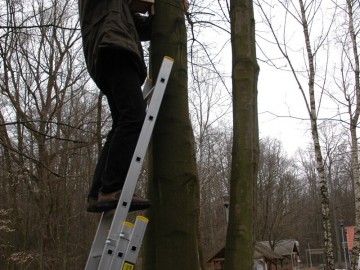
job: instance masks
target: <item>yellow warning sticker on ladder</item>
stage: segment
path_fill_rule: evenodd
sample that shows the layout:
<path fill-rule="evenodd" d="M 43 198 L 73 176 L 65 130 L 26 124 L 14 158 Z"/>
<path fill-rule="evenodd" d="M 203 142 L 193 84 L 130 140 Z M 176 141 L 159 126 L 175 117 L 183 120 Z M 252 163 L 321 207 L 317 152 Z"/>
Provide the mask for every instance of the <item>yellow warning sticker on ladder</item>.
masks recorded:
<path fill-rule="evenodd" d="M 134 270 L 135 269 L 135 265 L 131 263 L 127 262 L 125 262 L 123 266 L 122 270 Z"/>

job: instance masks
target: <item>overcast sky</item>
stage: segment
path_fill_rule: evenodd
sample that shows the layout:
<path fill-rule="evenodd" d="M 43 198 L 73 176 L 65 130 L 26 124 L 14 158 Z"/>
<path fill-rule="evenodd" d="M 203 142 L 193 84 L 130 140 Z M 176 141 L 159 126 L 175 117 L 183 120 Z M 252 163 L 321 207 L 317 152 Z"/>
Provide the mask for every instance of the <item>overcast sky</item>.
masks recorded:
<path fill-rule="evenodd" d="M 305 149 L 312 145 L 310 127 L 305 102 L 293 75 L 289 70 L 289 65 L 281 55 L 268 28 L 263 22 L 255 5 L 257 52 L 258 62 L 260 69 L 258 84 L 258 104 L 260 137 L 270 136 L 278 139 L 282 142 L 284 150 L 293 155 L 298 148 Z M 335 9 L 329 1 L 322 1 L 323 6 L 319 10 L 316 5 L 307 7 L 309 12 L 317 10 L 317 16 L 309 17 L 311 46 L 313 51 L 320 44 L 316 57 L 316 83 L 323 86 L 330 91 L 339 91 L 334 85 L 334 75 L 338 74 L 340 55 L 337 45 L 336 35 L 340 30 L 339 24 L 344 20 L 342 16 L 337 16 L 337 27 L 331 28 L 330 34 L 326 40 L 320 39 L 328 29 Z M 268 4 L 266 12 L 271 17 L 275 31 L 282 42 L 287 44 L 288 54 L 298 74 L 306 95 L 308 91 L 307 82 L 307 65 L 303 31 L 301 24 L 289 14 L 286 16 L 284 9 L 277 0 L 264 1 L 273 5 L 271 9 Z M 231 69 L 231 50 L 228 33 L 224 34 L 220 31 L 209 33 L 203 28 L 202 32 L 206 40 L 219 43 L 217 47 L 223 50 L 219 55 L 219 61 L 223 67 Z M 319 118 L 325 118 L 335 115 L 337 105 L 325 96 L 321 96 L 322 103 L 319 112 Z M 289 1 L 294 5 L 291 10 L 295 16 L 300 16 L 295 9 L 298 9 L 298 1 Z M 265 62 L 266 56 L 274 60 L 278 68 L 271 66 Z M 316 89 L 316 106 L 319 106 L 320 90 Z M 321 1 L 305 1 L 310 5 Z"/>

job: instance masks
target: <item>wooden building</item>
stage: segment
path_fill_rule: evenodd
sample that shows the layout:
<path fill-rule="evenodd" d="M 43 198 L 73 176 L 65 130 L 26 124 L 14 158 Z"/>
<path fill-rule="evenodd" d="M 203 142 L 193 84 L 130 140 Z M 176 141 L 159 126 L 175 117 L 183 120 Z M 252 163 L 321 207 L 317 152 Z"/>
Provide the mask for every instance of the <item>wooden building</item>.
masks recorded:
<path fill-rule="evenodd" d="M 258 242 L 255 244 L 254 251 L 254 270 L 280 270 L 279 266 L 284 258 L 266 246 Z M 224 247 L 208 260 L 208 270 L 224 270 L 225 247 Z"/>
<path fill-rule="evenodd" d="M 273 248 L 274 252 L 275 252 L 283 257 L 281 264 L 279 269 L 284 270 L 296 270 L 300 269 L 300 264 L 299 245 L 298 241 L 297 241 L 293 239 L 286 239 L 284 240 L 280 240 L 273 243 Z M 267 247 L 270 248 L 270 242 L 266 241 L 259 242 Z"/>

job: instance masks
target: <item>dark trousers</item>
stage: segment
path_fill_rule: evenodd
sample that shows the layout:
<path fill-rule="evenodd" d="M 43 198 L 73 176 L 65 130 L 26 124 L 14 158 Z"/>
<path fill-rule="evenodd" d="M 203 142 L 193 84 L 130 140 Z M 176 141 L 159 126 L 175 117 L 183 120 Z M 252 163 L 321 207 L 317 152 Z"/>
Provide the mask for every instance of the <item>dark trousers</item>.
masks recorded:
<path fill-rule="evenodd" d="M 89 196 L 97 197 L 99 191 L 106 193 L 110 193 L 122 189 L 140 133 L 145 116 L 146 107 L 146 103 L 143 98 L 141 88 L 142 82 L 140 78 L 139 72 L 133 59 L 124 53 L 113 51 L 104 52 L 101 56 L 101 65 L 100 63 L 101 76 L 98 85 L 100 89 L 107 98 L 112 118 L 112 128 L 108 134 L 95 170 L 92 185 L 90 189 Z"/>

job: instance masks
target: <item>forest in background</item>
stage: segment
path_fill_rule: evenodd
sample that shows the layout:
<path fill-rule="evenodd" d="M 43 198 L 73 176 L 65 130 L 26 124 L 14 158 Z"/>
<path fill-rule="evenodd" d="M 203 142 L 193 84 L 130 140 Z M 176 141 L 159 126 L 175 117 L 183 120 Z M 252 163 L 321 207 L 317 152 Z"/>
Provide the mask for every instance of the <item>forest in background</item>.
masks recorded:
<path fill-rule="evenodd" d="M 76 1 L 0 1 L 1 46 L 0 153 L 0 251 L 0 265 L 5 265 L 9 269 L 66 269 L 83 268 L 95 232 L 98 216 L 86 213 L 85 204 L 88 188 L 101 146 L 110 124 L 109 113 L 105 101 L 88 77 L 82 53 Z M 211 51 L 211 43 L 205 47 L 200 37 L 199 27 L 210 27 L 217 22 L 206 17 L 206 11 L 219 15 L 219 22 L 226 22 L 221 13 L 221 9 L 206 9 L 198 2 L 193 8 L 189 24 L 189 62 L 191 74 L 191 82 L 189 87 L 191 115 L 195 132 L 197 162 L 200 184 L 200 239 L 205 261 L 224 245 L 226 228 L 225 211 L 222 198 L 228 194 L 231 161 L 232 129 L 228 118 L 231 110 L 229 91 L 226 84 L 229 74 L 223 73 L 217 67 L 219 59 L 214 55 L 206 57 L 206 52 Z M 273 241 L 290 238 L 300 241 L 300 252 L 303 257 L 306 246 L 323 247 L 320 192 L 313 150 L 304 145 L 296 155 L 289 157 L 278 139 L 266 137 L 261 138 L 259 172 L 257 187 L 256 240 Z M 355 224 L 355 214 L 354 177 L 351 162 L 351 149 L 346 125 L 327 119 L 321 123 L 320 130 L 326 177 L 329 181 L 329 193 L 334 242 L 337 261 L 341 259 L 342 253 L 338 222 L 343 219 L 345 226 Z M 140 192 L 144 194 L 146 175 L 144 170 L 144 177 L 139 185 Z M 327 97 L 335 97 L 334 93 L 328 90 Z M 347 89 L 354 85 L 349 78 Z M 197 16 L 204 15 L 203 23 Z M 349 105 L 352 99 L 349 93 Z"/>

